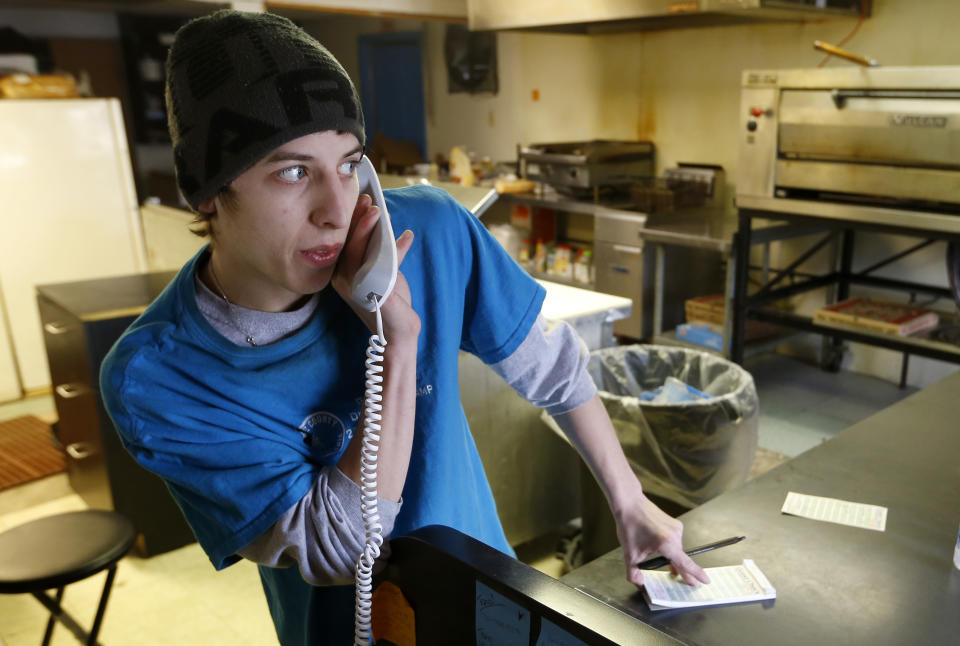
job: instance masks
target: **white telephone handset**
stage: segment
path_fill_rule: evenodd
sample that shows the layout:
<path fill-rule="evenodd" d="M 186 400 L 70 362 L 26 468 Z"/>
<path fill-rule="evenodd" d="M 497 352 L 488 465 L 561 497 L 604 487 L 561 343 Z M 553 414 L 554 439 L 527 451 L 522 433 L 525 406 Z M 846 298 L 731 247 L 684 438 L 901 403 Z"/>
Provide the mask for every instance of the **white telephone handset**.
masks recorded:
<path fill-rule="evenodd" d="M 354 279 L 351 298 L 357 305 L 367 310 L 376 312 L 377 332 L 370 337 L 366 363 L 366 385 L 362 436 L 361 463 L 361 510 L 365 531 L 365 545 L 356 565 L 355 576 L 355 646 L 366 646 L 371 642 L 372 578 L 375 561 L 380 554 L 383 537 L 378 510 L 377 455 L 379 447 L 383 384 L 383 357 L 387 340 L 384 336 L 379 306 L 386 300 L 395 285 L 398 269 L 396 242 L 382 190 L 372 163 L 364 154 L 357 168 L 360 192 L 369 194 L 380 211 L 379 221 L 371 232 L 364 260 Z"/>
<path fill-rule="evenodd" d="M 370 236 L 364 261 L 354 279 L 351 297 L 355 303 L 369 311 L 375 311 L 374 297 L 382 304 L 394 287 L 398 272 L 396 243 L 388 211 L 380 184 L 372 162 L 365 154 L 361 159 L 357 168 L 360 192 L 369 194 L 380 211 L 380 218 Z"/>

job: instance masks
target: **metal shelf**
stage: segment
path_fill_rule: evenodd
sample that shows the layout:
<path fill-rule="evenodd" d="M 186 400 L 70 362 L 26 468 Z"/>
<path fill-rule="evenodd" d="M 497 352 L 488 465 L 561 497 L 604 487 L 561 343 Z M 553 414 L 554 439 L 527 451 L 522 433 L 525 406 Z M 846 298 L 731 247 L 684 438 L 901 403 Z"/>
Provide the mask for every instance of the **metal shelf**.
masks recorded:
<path fill-rule="evenodd" d="M 941 285 L 923 284 L 874 276 L 873 272 L 929 245 L 931 241 L 956 239 L 960 224 L 960 216 L 919 219 L 910 214 L 895 221 L 876 219 L 871 222 L 860 213 L 833 207 L 827 212 L 827 206 L 815 204 L 802 213 L 773 212 L 768 208 L 759 211 L 754 204 L 747 205 L 744 200 L 737 200 L 741 207 L 734 253 L 736 257 L 733 317 L 731 336 L 731 360 L 742 364 L 745 349 L 744 328 L 747 319 L 768 322 L 833 339 L 833 348 L 839 348 L 842 340 L 890 349 L 904 354 L 900 385 L 906 385 L 907 358 L 913 355 L 960 364 L 960 344 L 954 341 L 960 334 L 960 314 L 940 311 L 941 325 L 937 330 L 914 336 L 900 337 L 856 326 L 835 324 L 826 325 L 813 321 L 812 317 L 764 309 L 765 304 L 792 295 L 828 288 L 827 304 L 849 299 L 851 286 L 858 285 L 900 292 L 929 294 L 941 298 L 949 298 L 952 292 Z M 752 220 L 774 217 L 797 224 L 823 224 L 826 235 L 768 281 L 754 294 L 747 295 L 750 247 L 758 242 L 752 230 Z M 855 235 L 862 230 L 921 238 L 924 242 L 864 269 L 854 271 Z M 832 248 L 831 269 L 822 275 L 803 275 L 799 282 L 786 286 L 780 284 L 785 277 L 792 276 L 800 264 L 821 250 Z M 952 331 L 948 339 L 941 338 L 947 330 Z M 763 242 L 777 240 L 775 233 Z M 821 361 L 826 367 L 834 362 Z"/>
<path fill-rule="evenodd" d="M 936 329 L 914 336 L 898 336 L 876 332 L 866 328 L 851 325 L 835 324 L 826 325 L 812 321 L 811 317 L 767 310 L 750 310 L 750 319 L 764 321 L 784 325 L 804 331 L 885 348 L 919 356 L 960 363 L 960 344 L 943 341 L 935 337 L 946 329 L 956 328 L 960 337 L 960 315 L 938 312 L 941 318 L 941 325 Z"/>
<path fill-rule="evenodd" d="M 746 357 L 771 351 L 780 345 L 789 341 L 796 337 L 800 332 L 784 332 L 784 333 L 769 337 L 747 341 L 744 350 L 744 356 Z M 675 331 L 668 331 L 654 337 L 652 341 L 656 344 L 682 347 L 707 352 L 727 359 L 726 353 L 678 338 Z"/>
<path fill-rule="evenodd" d="M 654 344 L 681 347 L 706 352 L 718 356 L 725 356 L 722 352 L 708 347 L 686 341 L 682 339 L 678 338 L 675 331 L 667 331 L 651 338 Z"/>

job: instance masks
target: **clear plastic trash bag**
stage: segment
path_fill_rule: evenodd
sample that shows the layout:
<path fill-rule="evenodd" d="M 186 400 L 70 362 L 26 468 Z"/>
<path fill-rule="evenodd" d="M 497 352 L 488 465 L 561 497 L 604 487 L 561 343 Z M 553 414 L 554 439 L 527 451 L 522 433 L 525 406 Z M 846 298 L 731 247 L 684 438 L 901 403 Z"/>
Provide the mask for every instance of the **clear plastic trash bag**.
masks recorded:
<path fill-rule="evenodd" d="M 711 353 L 677 347 L 649 345 L 631 345 L 606 348 L 592 352 L 588 368 L 611 419 L 624 452 L 647 493 L 668 499 L 687 508 L 692 508 L 744 482 L 747 478 L 756 453 L 758 436 L 758 399 L 752 376 L 740 366 Z M 670 376 L 706 394 L 710 398 L 668 403 L 641 401 L 642 394 L 662 387 Z M 554 421 L 544 414 L 544 420 L 555 432 L 562 433 Z"/>

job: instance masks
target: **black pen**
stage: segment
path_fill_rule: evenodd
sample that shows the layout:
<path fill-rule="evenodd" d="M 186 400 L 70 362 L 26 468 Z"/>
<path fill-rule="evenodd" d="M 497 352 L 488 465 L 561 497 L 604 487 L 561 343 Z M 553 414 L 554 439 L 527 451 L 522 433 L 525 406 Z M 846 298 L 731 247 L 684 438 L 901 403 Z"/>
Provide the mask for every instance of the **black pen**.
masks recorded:
<path fill-rule="evenodd" d="M 734 544 L 743 540 L 746 536 L 739 536 L 725 539 L 712 543 L 694 548 L 685 551 L 686 554 L 691 556 L 723 547 Z M 642 561 L 637 567 L 643 570 L 656 569 L 668 565 L 670 560 L 662 556 Z"/>

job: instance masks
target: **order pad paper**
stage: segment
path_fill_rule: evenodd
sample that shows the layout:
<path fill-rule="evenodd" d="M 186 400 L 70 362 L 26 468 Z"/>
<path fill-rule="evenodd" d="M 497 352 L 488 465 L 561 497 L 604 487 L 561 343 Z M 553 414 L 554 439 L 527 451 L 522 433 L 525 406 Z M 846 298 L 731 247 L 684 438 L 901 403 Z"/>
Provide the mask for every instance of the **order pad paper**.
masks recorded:
<path fill-rule="evenodd" d="M 879 506 L 851 502 L 832 498 L 812 496 L 789 491 L 780 512 L 787 514 L 812 519 L 879 531 L 885 531 L 887 508 Z"/>
<path fill-rule="evenodd" d="M 754 562 L 746 558 L 742 565 L 708 568 L 704 568 L 712 582 L 708 584 L 702 584 L 696 587 L 685 584 L 679 576 L 663 571 L 647 571 L 643 573 L 644 581 L 643 594 L 651 610 L 657 610 L 725 604 L 771 599 L 776 598 L 776 591 Z"/>

